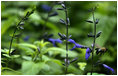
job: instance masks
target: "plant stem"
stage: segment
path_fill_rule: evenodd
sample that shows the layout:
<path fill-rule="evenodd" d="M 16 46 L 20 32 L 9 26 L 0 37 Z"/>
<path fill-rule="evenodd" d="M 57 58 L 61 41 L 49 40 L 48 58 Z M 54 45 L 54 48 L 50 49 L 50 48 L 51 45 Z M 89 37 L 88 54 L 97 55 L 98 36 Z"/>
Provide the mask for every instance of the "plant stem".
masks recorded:
<path fill-rule="evenodd" d="M 94 52 L 95 46 L 96 34 L 96 26 L 94 14 L 94 9 L 92 12 L 94 25 L 94 37 L 92 50 L 92 65 L 91 74 L 92 76 L 93 68 L 93 64 Z"/>
<path fill-rule="evenodd" d="M 9 53 L 9 57 L 11 54 L 10 55 L 12 44 L 15 34 L 17 30 L 17 28 L 23 20 L 24 18 L 17 24 L 17 25 L 15 29 L 12 37 L 10 42 Z"/>
<path fill-rule="evenodd" d="M 17 30 L 17 26 L 14 31 L 13 35 L 10 42 L 9 52 L 9 56 L 12 54 L 10 53 L 11 51 L 12 44 L 15 34 Z"/>
<path fill-rule="evenodd" d="M 67 13 L 67 9 L 65 9 L 66 21 L 66 65 L 65 70 L 65 74 L 67 74 L 68 68 L 68 24 L 67 17 L 68 19 Z"/>
<path fill-rule="evenodd" d="M 36 9 L 34 9 L 30 12 L 28 11 L 24 17 L 20 20 L 18 24 L 17 24 L 12 37 L 10 42 L 9 53 L 9 57 L 11 54 L 10 55 L 12 44 L 12 43 L 16 32 L 18 27 L 20 26 L 21 22 L 25 21 L 34 11 Z"/>

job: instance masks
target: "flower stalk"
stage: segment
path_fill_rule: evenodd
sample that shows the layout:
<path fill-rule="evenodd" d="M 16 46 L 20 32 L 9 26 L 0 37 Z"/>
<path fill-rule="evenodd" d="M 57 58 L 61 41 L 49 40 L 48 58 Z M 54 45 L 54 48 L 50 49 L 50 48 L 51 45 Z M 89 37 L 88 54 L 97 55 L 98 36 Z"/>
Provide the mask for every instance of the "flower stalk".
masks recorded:
<path fill-rule="evenodd" d="M 65 68 L 65 74 L 67 74 L 68 68 L 68 23 L 69 25 L 68 21 L 68 17 L 67 10 L 65 5 L 64 3 L 64 7 L 62 4 L 63 8 L 65 8 L 64 12 L 65 10 L 66 22 L 66 62 L 65 65 L 66 63 Z"/>
<path fill-rule="evenodd" d="M 11 49 L 14 37 L 17 36 L 15 34 L 18 29 L 22 29 L 21 30 L 25 28 L 23 28 L 24 22 L 25 21 L 26 21 L 30 15 L 34 12 L 35 8 L 30 12 L 28 11 L 26 14 L 20 21 L 16 26 L 16 29 L 15 27 L 14 32 L 11 39 L 10 43 L 9 52 L 9 57 L 11 54 Z"/>
<path fill-rule="evenodd" d="M 65 25 L 66 25 L 66 35 L 64 34 L 58 33 L 59 37 L 60 35 L 61 40 L 66 40 L 66 51 L 65 64 L 64 63 L 65 67 L 65 74 L 67 74 L 68 68 L 70 62 L 68 58 L 68 41 L 70 36 L 71 38 L 71 34 L 69 37 L 68 34 L 68 27 L 70 24 L 70 22 L 68 16 L 68 12 L 66 7 L 65 2 L 61 1 L 62 2 L 58 2 L 58 4 L 61 4 L 62 8 L 57 8 L 57 10 L 63 10 L 65 13 L 65 19 L 67 20 L 60 19 L 60 22 Z"/>
<path fill-rule="evenodd" d="M 93 18 L 94 30 L 94 37 L 93 41 L 92 54 L 92 63 L 91 74 L 92 76 L 93 69 L 93 65 L 94 65 L 93 61 L 94 55 L 95 46 L 96 36 L 96 23 L 94 15 L 94 12 L 95 8 L 93 8 L 92 12 Z"/>

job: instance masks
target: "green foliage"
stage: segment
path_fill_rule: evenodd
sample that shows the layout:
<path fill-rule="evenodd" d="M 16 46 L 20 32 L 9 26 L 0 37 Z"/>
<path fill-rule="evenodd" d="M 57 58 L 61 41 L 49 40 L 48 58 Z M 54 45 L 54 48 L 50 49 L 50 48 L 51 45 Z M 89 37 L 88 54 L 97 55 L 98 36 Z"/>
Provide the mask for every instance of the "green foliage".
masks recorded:
<path fill-rule="evenodd" d="M 84 71 L 85 67 L 87 64 L 88 63 L 83 62 L 79 62 L 76 64 L 78 64 L 80 69 L 83 71 Z"/>
<path fill-rule="evenodd" d="M 39 73 L 44 66 L 44 63 L 43 62 L 37 63 L 35 63 L 30 61 L 26 61 L 22 63 L 22 66 L 21 70 L 23 75 L 33 75 L 38 74 L 38 71 Z"/>
<path fill-rule="evenodd" d="M 54 11 L 58 11 L 58 16 L 52 17 L 49 18 L 45 24 L 48 13 L 46 12 L 42 9 L 42 5 L 46 5 L 53 6 L 53 2 L 43 1 L 2 1 L 1 4 L 1 74 L 4 75 L 64 75 L 65 73 L 65 66 L 63 65 L 66 54 L 65 46 L 65 42 L 64 41 L 61 45 L 60 43 L 56 43 L 57 47 L 53 47 L 51 43 L 47 41 L 42 38 L 45 32 L 46 33 L 55 35 L 51 38 L 57 39 L 59 37 L 57 33 L 59 32 L 63 34 L 65 34 L 66 30 L 65 26 L 59 23 L 59 19 L 65 17 L 65 13 L 60 11 L 61 10 L 56 10 L 57 7 L 62 7 L 58 5 L 54 5 L 52 12 L 48 12 L 51 13 Z M 106 63 L 110 65 L 116 72 L 117 70 L 117 35 L 117 10 L 117 2 L 115 1 L 107 1 L 103 2 L 99 1 L 69 1 L 71 2 L 66 2 L 67 4 L 68 9 L 69 13 L 68 13 L 70 20 L 69 32 L 72 36 L 71 38 L 75 40 L 79 44 L 87 46 L 91 46 L 92 40 L 94 39 L 86 37 L 88 33 L 92 32 L 93 28 L 93 25 L 91 24 L 86 23 L 85 20 L 92 20 L 92 15 L 86 11 L 91 8 L 96 6 L 97 8 L 94 16 L 100 20 L 97 26 L 97 32 L 102 31 L 101 35 L 96 41 L 97 45 L 108 48 L 108 50 L 104 55 L 100 56 L 96 56 L 96 53 L 94 56 L 94 61 L 98 61 L 98 57 L 103 63 Z M 85 57 L 86 49 L 77 48 L 72 51 L 68 51 L 70 61 L 76 57 L 78 58 L 78 60 L 70 64 L 68 68 L 68 74 L 66 75 L 81 75 L 85 74 L 90 75 L 91 63 L 91 55 L 87 62 L 86 60 L 85 62 Z M 9 46 L 11 38 L 9 35 L 13 35 L 14 29 L 18 23 L 24 16 L 27 12 L 32 10 L 32 8 L 36 9 L 34 12 L 25 23 L 23 31 L 19 30 L 15 33 L 17 34 L 21 33 L 21 36 L 14 38 L 13 43 L 11 50 L 12 55 L 10 57 L 9 54 Z M 104 68 L 100 67 L 94 67 L 94 71 L 93 75 L 105 75 L 107 74 L 104 70 L 100 70 Z M 75 45 L 70 43 L 69 44 L 69 49 L 71 49 Z M 29 39 L 24 40 L 26 39 L 24 38 L 28 36 L 29 36 Z M 46 30 L 44 32 L 43 30 L 44 26 Z"/>
<path fill-rule="evenodd" d="M 9 27 L 10 29 L 10 26 L 15 24 L 15 22 L 17 19 L 17 17 L 15 16 L 10 17 L 8 20 L 6 20 L 2 21 L 1 26 L 2 24 L 1 29 L 1 37 L 8 29 Z"/>

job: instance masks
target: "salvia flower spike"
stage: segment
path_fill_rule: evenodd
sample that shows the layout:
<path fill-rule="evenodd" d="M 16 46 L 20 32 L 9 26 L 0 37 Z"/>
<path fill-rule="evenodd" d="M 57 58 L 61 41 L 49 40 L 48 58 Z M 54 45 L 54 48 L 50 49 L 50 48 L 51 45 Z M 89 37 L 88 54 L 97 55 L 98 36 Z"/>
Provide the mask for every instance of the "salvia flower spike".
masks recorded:
<path fill-rule="evenodd" d="M 10 42 L 9 53 L 9 57 L 11 54 L 10 53 L 12 45 L 13 40 L 15 36 L 15 34 L 18 28 L 19 29 L 24 29 L 22 25 L 24 25 L 24 21 L 27 20 L 30 15 L 34 12 L 36 8 L 35 7 L 32 9 L 33 10 L 29 12 L 29 10 L 26 14 L 19 22 L 16 26 L 16 29 L 15 27 L 14 32 Z"/>
<path fill-rule="evenodd" d="M 47 12 L 50 12 L 52 9 L 53 8 L 47 5 L 42 5 L 42 9 Z"/>
<path fill-rule="evenodd" d="M 67 12 L 68 12 L 66 8 L 65 2 L 62 2 L 60 3 L 63 8 L 64 8 L 65 16 L 66 20 L 65 21 L 62 19 L 60 19 L 60 22 L 66 25 L 66 37 L 65 35 L 66 39 L 66 56 L 65 69 L 65 74 L 67 74 L 68 66 L 68 20 L 67 22 L 68 18 L 67 20 L 68 16 Z"/>
<path fill-rule="evenodd" d="M 61 40 L 66 40 L 66 35 L 64 34 L 58 33 L 58 35 L 59 35 Z"/>
<path fill-rule="evenodd" d="M 75 49 L 76 48 L 84 48 L 86 47 L 77 43 L 72 39 L 67 40 L 71 43 L 75 44 L 73 48 L 69 50 L 71 50 L 71 51 Z"/>
<path fill-rule="evenodd" d="M 59 39 L 57 39 L 49 38 L 48 41 L 49 41 L 54 45 L 52 46 L 56 47 L 56 42 L 61 43 L 63 42 Z"/>
<path fill-rule="evenodd" d="M 105 68 L 111 71 L 113 75 L 115 73 L 114 69 L 105 64 L 102 64 L 104 68 Z"/>
<path fill-rule="evenodd" d="M 91 49 L 89 48 L 86 49 L 85 59 L 88 60 L 89 56 L 90 58 Z"/>

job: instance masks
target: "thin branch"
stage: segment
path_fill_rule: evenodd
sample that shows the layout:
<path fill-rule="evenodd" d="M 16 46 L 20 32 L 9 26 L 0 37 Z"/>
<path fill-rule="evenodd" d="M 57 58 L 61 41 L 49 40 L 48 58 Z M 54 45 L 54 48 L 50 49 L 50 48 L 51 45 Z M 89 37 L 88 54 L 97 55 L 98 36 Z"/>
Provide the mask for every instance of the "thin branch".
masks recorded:
<path fill-rule="evenodd" d="M 93 69 L 93 65 L 94 61 L 93 63 L 94 53 L 95 46 L 96 34 L 96 26 L 94 14 L 94 9 L 92 12 L 94 25 L 94 37 L 92 50 L 92 65 L 91 74 L 92 76 Z"/>
<path fill-rule="evenodd" d="M 17 24 L 12 37 L 10 43 L 9 52 L 9 56 L 12 54 L 10 53 L 11 51 L 11 49 L 14 37 L 15 37 L 15 34 L 17 30 L 21 25 L 21 22 L 23 22 L 28 19 L 29 16 L 33 13 L 36 8 L 34 8 L 34 10 L 33 8 L 31 12 L 28 11 L 25 16 L 21 19 L 19 23 Z"/>
<path fill-rule="evenodd" d="M 66 63 L 65 74 L 67 74 L 68 66 L 68 24 L 67 17 L 68 19 L 67 10 L 65 7 L 65 9 L 66 21 Z"/>

